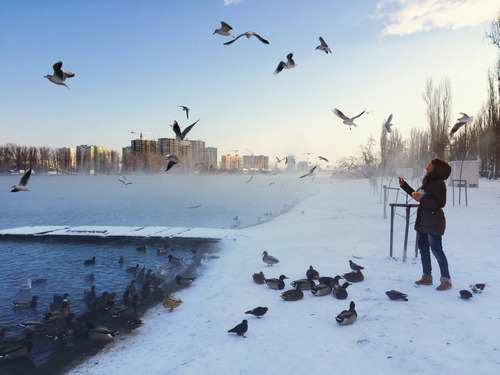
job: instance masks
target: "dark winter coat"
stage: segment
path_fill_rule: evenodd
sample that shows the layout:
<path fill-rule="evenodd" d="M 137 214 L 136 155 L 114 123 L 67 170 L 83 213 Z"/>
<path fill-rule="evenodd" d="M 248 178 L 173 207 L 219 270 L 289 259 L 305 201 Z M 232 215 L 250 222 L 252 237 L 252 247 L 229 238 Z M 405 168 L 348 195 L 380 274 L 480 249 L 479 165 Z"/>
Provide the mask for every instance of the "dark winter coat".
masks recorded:
<path fill-rule="evenodd" d="M 418 192 L 421 196 L 414 228 L 417 232 L 436 235 L 444 235 L 446 224 L 444 213 L 442 209 L 446 203 L 446 186 L 445 181 L 449 176 L 451 172 L 451 167 L 445 162 L 438 159 L 433 160 L 434 169 L 431 173 L 426 175 L 423 180 L 422 185 Z M 400 187 L 406 192 L 411 195 L 414 191 L 406 182 Z"/>

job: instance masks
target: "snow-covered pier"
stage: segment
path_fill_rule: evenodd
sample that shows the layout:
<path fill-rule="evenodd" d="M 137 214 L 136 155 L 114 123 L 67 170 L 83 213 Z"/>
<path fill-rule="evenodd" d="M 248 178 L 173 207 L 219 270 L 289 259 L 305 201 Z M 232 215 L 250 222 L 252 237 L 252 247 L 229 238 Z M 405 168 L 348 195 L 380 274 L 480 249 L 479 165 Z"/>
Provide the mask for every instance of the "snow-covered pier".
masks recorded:
<path fill-rule="evenodd" d="M 19 239 L 26 240 L 31 239 L 38 240 L 44 238 L 81 241 L 92 240 L 109 240 L 113 241 L 122 240 L 159 240 L 163 239 L 176 240 L 196 240 L 213 242 L 217 242 L 225 238 L 233 238 L 236 234 L 235 229 L 207 228 L 167 227 L 154 226 L 150 227 L 101 226 L 27 226 L 0 230 L 0 239 Z"/>

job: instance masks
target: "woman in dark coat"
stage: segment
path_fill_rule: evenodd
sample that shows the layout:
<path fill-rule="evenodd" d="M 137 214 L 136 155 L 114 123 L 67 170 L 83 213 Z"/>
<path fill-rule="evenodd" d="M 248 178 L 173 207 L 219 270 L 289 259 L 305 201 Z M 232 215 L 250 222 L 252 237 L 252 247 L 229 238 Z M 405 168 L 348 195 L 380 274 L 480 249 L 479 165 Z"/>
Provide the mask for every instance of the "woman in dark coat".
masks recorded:
<path fill-rule="evenodd" d="M 415 229 L 417 232 L 417 240 L 421 255 L 421 259 L 423 270 L 422 278 L 415 283 L 419 285 L 432 285 L 433 281 L 431 271 L 431 263 L 430 252 L 431 250 L 439 265 L 441 274 L 441 283 L 436 290 L 447 290 L 452 287 L 451 278 L 450 278 L 447 259 L 442 248 L 442 236 L 445 231 L 445 217 L 442 209 L 446 203 L 446 186 L 445 181 L 449 176 L 451 172 L 451 168 L 446 162 L 436 158 L 431 161 L 426 169 L 427 174 L 423 177 L 422 186 L 415 192 L 400 176 L 399 181 L 401 188 L 415 199 L 420 204 L 417 210 L 417 217 L 415 223 Z"/>

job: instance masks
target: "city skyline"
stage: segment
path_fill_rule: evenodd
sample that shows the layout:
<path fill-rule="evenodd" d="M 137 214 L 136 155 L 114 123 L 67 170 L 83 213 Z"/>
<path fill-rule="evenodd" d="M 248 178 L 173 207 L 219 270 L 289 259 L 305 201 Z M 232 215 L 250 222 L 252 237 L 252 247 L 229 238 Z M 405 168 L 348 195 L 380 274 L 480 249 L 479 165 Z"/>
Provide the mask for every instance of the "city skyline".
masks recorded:
<path fill-rule="evenodd" d="M 333 164 L 340 158 L 356 154 L 371 136 L 378 142 L 383 121 L 392 113 L 394 127 L 407 139 L 412 128 L 428 129 L 422 97 L 428 78 L 438 84 L 444 77 L 449 77 L 453 98 L 453 118 L 462 111 L 475 116 L 486 100 L 488 70 L 493 68 L 497 52 L 484 35 L 500 7 L 489 0 L 441 1 L 439 9 L 431 0 L 360 2 L 319 1 L 314 3 L 295 1 L 220 1 L 216 2 L 192 2 L 172 3 L 156 1 L 146 3 L 110 1 L 105 3 L 76 1 L 65 7 L 64 17 L 60 16 L 60 2 L 43 3 L 32 1 L 0 2 L 0 12 L 4 15 L 0 28 L 3 56 L 0 62 L 0 101 L 1 143 L 57 147 L 73 144 L 100 144 L 118 152 L 129 140 L 131 131 L 157 134 L 157 138 L 175 136 L 169 125 L 177 121 L 182 128 L 200 119 L 187 138 L 200 139 L 219 148 L 219 155 L 232 154 L 293 155 L 300 156 L 307 152 L 326 156 Z M 249 30 L 254 31 L 270 42 L 266 45 L 253 38 L 243 38 L 228 46 L 222 44 L 233 39 L 213 33 L 222 20 L 229 23 L 235 36 Z M 42 76 L 52 73 L 52 65 L 60 59 L 63 63 L 62 69 L 76 74 L 66 82 L 70 89 L 53 84 Z M 351 131 L 331 111 L 336 107 L 350 117 L 365 111 Z M 297 67 L 272 75 L 277 65 L 292 51 Z M 330 46 L 332 55 L 316 49 L 321 35 Z M 189 106 L 189 119 L 179 106 Z"/>

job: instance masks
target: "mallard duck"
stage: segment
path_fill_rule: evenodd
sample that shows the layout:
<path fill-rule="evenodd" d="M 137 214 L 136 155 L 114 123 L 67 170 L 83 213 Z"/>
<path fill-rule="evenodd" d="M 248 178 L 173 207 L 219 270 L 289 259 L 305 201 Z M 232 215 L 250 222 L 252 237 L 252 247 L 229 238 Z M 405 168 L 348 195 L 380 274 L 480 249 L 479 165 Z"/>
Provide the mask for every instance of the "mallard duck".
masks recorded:
<path fill-rule="evenodd" d="M 32 351 L 33 345 L 32 339 L 34 335 L 34 331 L 28 330 L 26 334 L 24 339 L 19 341 L 11 346 L 2 350 L 0 353 L 0 359 L 8 360 L 12 359 L 16 359 L 25 357 Z"/>
<path fill-rule="evenodd" d="M 36 308 L 38 296 L 37 295 L 33 295 L 31 300 L 23 301 L 13 301 L 11 302 L 14 307 L 17 308 Z"/>
<path fill-rule="evenodd" d="M 6 328 L 2 328 L 0 331 L 0 353 L 4 350 L 5 350 L 21 342 L 22 339 L 17 338 L 13 337 L 6 337 L 5 334 L 8 330 Z"/>
<path fill-rule="evenodd" d="M 91 258 L 93 259 L 86 260 L 84 261 L 84 265 L 86 266 L 95 265 L 95 263 L 96 257 L 95 256 Z"/>
<path fill-rule="evenodd" d="M 339 280 L 344 278 L 338 274 L 337 276 L 333 277 L 324 276 L 319 278 L 318 280 L 320 284 L 328 284 L 332 286 L 332 287 L 335 285 L 339 285 Z"/>
<path fill-rule="evenodd" d="M 475 284 L 471 284 L 470 286 L 471 290 L 475 293 L 482 293 L 486 285 L 485 283 L 479 283 Z"/>
<path fill-rule="evenodd" d="M 357 313 L 355 309 L 355 303 L 351 300 L 349 310 L 344 310 L 340 313 L 337 315 L 336 320 L 340 325 L 348 325 L 352 324 L 356 321 L 357 317 Z"/>
<path fill-rule="evenodd" d="M 64 325 L 61 327 L 54 327 L 54 329 L 48 331 L 45 336 L 50 339 L 53 340 L 64 340 L 64 339 L 72 334 L 75 328 L 75 323 L 74 325 L 73 319 L 77 316 L 73 313 L 69 313 L 64 321 Z"/>
<path fill-rule="evenodd" d="M 112 317 L 126 320 L 130 320 L 136 317 L 137 305 L 135 301 L 130 304 L 120 309 L 116 310 L 112 313 Z"/>
<path fill-rule="evenodd" d="M 288 290 L 282 293 L 280 297 L 284 300 L 287 301 L 297 301 L 302 299 L 304 295 L 304 294 L 301 289 L 301 284 L 297 284 L 295 289 Z"/>
<path fill-rule="evenodd" d="M 292 281 L 290 284 L 295 288 L 300 284 L 301 290 L 311 290 L 315 285 L 315 283 L 311 275 L 306 279 L 300 279 Z"/>
<path fill-rule="evenodd" d="M 195 281 L 196 277 L 185 277 L 178 275 L 177 274 L 175 278 L 176 282 L 176 285 L 181 288 L 185 288 L 185 287 L 189 286 Z"/>
<path fill-rule="evenodd" d="M 121 266 L 122 265 L 124 264 L 125 260 L 124 256 L 120 256 L 118 262 Z"/>
<path fill-rule="evenodd" d="M 182 264 L 181 265 L 182 258 L 174 257 L 173 255 L 169 254 L 168 257 L 168 261 L 175 266 L 181 266 Z"/>
<path fill-rule="evenodd" d="M 308 279 L 310 275 L 312 279 L 319 279 L 319 272 L 314 269 L 312 264 L 306 272 L 306 276 Z"/>
<path fill-rule="evenodd" d="M 145 244 L 142 245 L 136 248 L 137 251 L 145 251 L 147 249 L 147 245 Z"/>
<path fill-rule="evenodd" d="M 362 270 L 365 268 L 355 263 L 351 260 L 349 260 L 349 264 L 351 269 L 354 271 Z"/>
<path fill-rule="evenodd" d="M 253 279 L 255 283 L 260 284 L 265 284 L 265 276 L 261 270 L 260 273 L 254 273 L 253 275 Z"/>
<path fill-rule="evenodd" d="M 346 288 L 352 283 L 346 282 L 341 285 L 343 286 L 335 285 L 333 287 L 333 295 L 338 299 L 343 300 L 347 298 L 348 294 Z"/>
<path fill-rule="evenodd" d="M 352 283 L 360 282 L 364 280 L 364 276 L 359 269 L 356 271 L 355 271 L 343 274 L 343 278 Z"/>
<path fill-rule="evenodd" d="M 245 312 L 245 314 L 251 314 L 259 318 L 264 315 L 265 315 L 268 310 L 268 307 L 264 307 L 260 306 Z"/>
<path fill-rule="evenodd" d="M 163 301 L 163 305 L 164 307 L 169 309 L 169 312 L 173 312 L 176 307 L 180 306 L 183 302 L 181 299 L 175 298 L 173 297 L 169 294 L 167 294 L 167 295 Z"/>
<path fill-rule="evenodd" d="M 162 247 L 161 247 L 157 249 L 157 255 L 159 255 L 166 254 L 168 250 L 166 248 Z"/>
<path fill-rule="evenodd" d="M 121 328 L 123 329 L 125 333 L 129 333 L 133 330 L 141 326 L 142 326 L 143 322 L 139 319 L 137 318 L 136 318 L 129 320 L 125 321 L 121 321 L 120 324 Z"/>
<path fill-rule="evenodd" d="M 284 279 L 288 279 L 289 278 L 284 275 L 280 275 L 279 279 L 275 278 L 266 279 L 265 281 L 268 286 L 272 289 L 282 290 L 285 286 Z"/>
<path fill-rule="evenodd" d="M 59 304 L 65 301 L 67 301 L 67 297 L 71 296 L 67 293 L 66 292 L 63 296 L 55 295 L 53 297 L 53 303 L 55 304 Z"/>
<path fill-rule="evenodd" d="M 394 290 L 389 290 L 391 291 L 386 291 L 386 295 L 392 300 L 401 300 L 408 301 L 407 296 L 407 294 Z"/>
<path fill-rule="evenodd" d="M 104 326 L 100 326 L 94 327 L 92 323 L 88 322 L 86 324 L 87 332 L 87 336 L 89 340 L 96 341 L 110 341 L 121 331 L 117 330 L 114 330 Z"/>
<path fill-rule="evenodd" d="M 269 256 L 267 251 L 265 251 L 262 253 L 263 257 L 262 259 L 264 263 L 265 263 L 269 266 L 271 266 L 274 264 L 280 263 L 278 262 L 280 261 L 276 258 L 270 255 Z"/>
<path fill-rule="evenodd" d="M 135 285 L 136 281 L 135 279 L 132 279 L 130 283 L 126 288 L 125 291 L 129 293 L 129 295 L 133 295 L 136 291 L 137 290 Z"/>
<path fill-rule="evenodd" d="M 324 296 L 332 293 L 332 287 L 330 283 L 328 282 L 324 283 L 322 283 L 314 286 L 314 287 L 311 288 L 311 291 L 314 296 Z"/>
<path fill-rule="evenodd" d="M 244 334 L 247 332 L 248 328 L 248 323 L 246 319 L 244 319 L 241 323 L 237 325 L 233 328 L 229 330 L 228 329 L 228 333 L 235 333 L 239 336 L 243 336 L 245 339 L 246 337 Z"/>
<path fill-rule="evenodd" d="M 136 274 L 136 273 L 140 268 L 140 264 L 138 264 L 135 266 L 127 267 L 126 271 L 127 273 Z"/>

